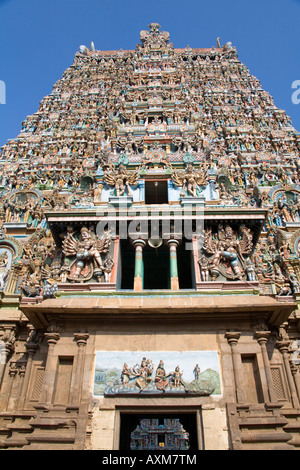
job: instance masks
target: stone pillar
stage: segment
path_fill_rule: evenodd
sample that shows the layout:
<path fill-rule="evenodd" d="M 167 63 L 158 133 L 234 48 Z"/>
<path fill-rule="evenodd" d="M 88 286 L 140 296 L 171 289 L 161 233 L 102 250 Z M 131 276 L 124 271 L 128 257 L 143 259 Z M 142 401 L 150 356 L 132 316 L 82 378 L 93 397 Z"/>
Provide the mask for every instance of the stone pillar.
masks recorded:
<path fill-rule="evenodd" d="M 295 384 L 290 365 L 289 358 L 289 349 L 290 341 L 278 341 L 276 345 L 280 351 L 283 357 L 283 360 L 286 373 L 288 380 L 291 395 L 292 403 L 294 407 L 295 408 L 299 408 L 299 401 Z"/>
<path fill-rule="evenodd" d="M 291 371 L 295 382 L 298 398 L 299 400 L 300 398 L 300 375 L 299 366 L 293 363 L 291 363 Z"/>
<path fill-rule="evenodd" d="M 172 239 L 167 242 L 169 246 L 170 252 L 170 286 L 171 290 L 179 290 L 178 268 L 177 263 L 177 247 L 179 243 L 176 239 Z"/>
<path fill-rule="evenodd" d="M 17 285 L 18 279 L 19 279 L 22 268 L 22 265 L 20 264 L 15 264 L 17 265 L 13 265 L 9 274 L 6 286 L 6 293 L 15 293 L 15 292 Z"/>
<path fill-rule="evenodd" d="M 0 350 L 0 389 L 2 384 L 2 383 L 5 370 L 8 358 L 10 353 L 13 351 L 15 338 L 15 333 L 13 329 L 12 330 L 6 331 L 1 339 Z"/>
<path fill-rule="evenodd" d="M 143 255 L 143 249 L 146 244 L 144 240 L 139 239 L 133 241 L 133 244 L 135 248 L 135 263 L 134 284 L 134 291 L 142 291 L 143 289 L 144 274 Z"/>
<path fill-rule="evenodd" d="M 39 346 L 35 343 L 26 343 L 25 346 L 27 350 L 27 361 L 26 370 L 18 403 L 18 408 L 22 410 L 25 404 L 31 373 L 33 360 L 33 356 L 34 356 Z"/>
<path fill-rule="evenodd" d="M 266 375 L 268 390 L 269 398 L 270 402 L 277 402 L 277 398 L 276 393 L 274 389 L 273 382 L 270 365 L 267 349 L 266 345 L 269 339 L 269 337 L 271 333 L 270 331 L 259 331 L 255 333 L 255 337 L 260 345 L 264 364 L 264 368 Z"/>
<path fill-rule="evenodd" d="M 84 333 L 74 333 L 74 337 L 76 341 L 78 348 L 78 353 L 76 359 L 75 368 L 74 374 L 72 378 L 72 382 L 73 384 L 71 388 L 71 404 L 76 404 L 80 403 L 83 378 L 84 365 L 85 355 L 85 348 L 90 334 Z"/>
<path fill-rule="evenodd" d="M 57 342 L 60 338 L 59 333 L 52 332 L 50 333 L 44 333 L 48 343 L 48 350 L 47 361 L 46 365 L 42 391 L 41 394 L 40 402 L 46 404 L 50 404 L 52 400 L 53 395 L 53 391 L 56 373 L 57 359 L 54 355 L 54 349 Z"/>
<path fill-rule="evenodd" d="M 6 410 L 8 411 L 10 402 L 10 398 L 12 394 L 13 384 L 15 378 L 18 372 L 18 369 L 15 363 L 12 363 L 9 368 L 9 372 L 8 373 L 10 378 L 9 389 L 8 395 L 7 402 Z"/>
<path fill-rule="evenodd" d="M 240 338 L 240 332 L 227 332 L 225 336 L 228 342 L 231 347 L 233 370 L 235 385 L 236 397 L 237 403 L 246 403 L 246 397 L 244 387 L 243 373 L 240 353 L 238 352 L 237 347 L 238 341 Z"/>

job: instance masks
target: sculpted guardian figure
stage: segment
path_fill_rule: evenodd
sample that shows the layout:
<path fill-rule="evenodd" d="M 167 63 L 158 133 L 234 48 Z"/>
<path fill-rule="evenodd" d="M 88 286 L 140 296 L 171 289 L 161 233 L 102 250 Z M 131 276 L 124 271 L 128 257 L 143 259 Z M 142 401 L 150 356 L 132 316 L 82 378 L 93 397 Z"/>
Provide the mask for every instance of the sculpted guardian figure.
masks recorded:
<path fill-rule="evenodd" d="M 88 228 L 83 227 L 80 232 L 79 236 L 75 238 L 74 233 L 68 233 L 64 239 L 63 244 L 63 252 L 65 256 L 72 259 L 69 269 L 70 269 L 70 273 L 68 279 L 72 281 L 86 281 L 91 279 L 94 274 L 98 277 L 107 270 L 100 254 L 104 254 L 108 252 L 111 242 L 111 235 L 109 231 L 105 232 L 99 240 Z"/>

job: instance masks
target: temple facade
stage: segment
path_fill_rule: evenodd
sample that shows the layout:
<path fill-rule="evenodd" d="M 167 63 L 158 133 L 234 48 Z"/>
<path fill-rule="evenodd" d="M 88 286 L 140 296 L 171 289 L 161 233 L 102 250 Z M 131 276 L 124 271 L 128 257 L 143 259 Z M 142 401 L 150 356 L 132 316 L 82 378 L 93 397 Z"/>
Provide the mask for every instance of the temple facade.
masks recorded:
<path fill-rule="evenodd" d="M 24 120 L 20 134 L 0 149 L 0 448 L 4 450 L 189 450 L 296 450 L 300 448 L 300 260 L 300 136 L 284 111 L 277 108 L 269 95 L 238 57 L 237 51 L 231 43 L 209 48 L 175 48 L 158 23 L 151 23 L 148 30 L 142 31 L 135 50 L 103 51 L 81 45 L 70 67 L 41 102 L 38 111 Z"/>

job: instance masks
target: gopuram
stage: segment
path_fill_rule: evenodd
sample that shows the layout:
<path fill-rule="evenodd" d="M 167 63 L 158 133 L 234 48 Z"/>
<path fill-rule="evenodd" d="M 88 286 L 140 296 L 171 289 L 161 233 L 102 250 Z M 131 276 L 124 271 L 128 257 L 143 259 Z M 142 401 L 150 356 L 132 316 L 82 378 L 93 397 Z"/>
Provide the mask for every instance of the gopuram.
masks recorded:
<path fill-rule="evenodd" d="M 140 449 L 181 450 L 300 450 L 300 184 L 300 136 L 284 111 L 277 108 L 271 97 L 238 58 L 237 51 L 231 43 L 209 48 L 175 48 L 156 22 L 141 34 L 135 50 L 103 51 L 81 45 L 72 64 L 54 86 L 52 92 L 41 101 L 38 111 L 24 120 L 19 136 L 2 147 L 0 158 L 0 449 L 5 450 L 131 450 Z"/>

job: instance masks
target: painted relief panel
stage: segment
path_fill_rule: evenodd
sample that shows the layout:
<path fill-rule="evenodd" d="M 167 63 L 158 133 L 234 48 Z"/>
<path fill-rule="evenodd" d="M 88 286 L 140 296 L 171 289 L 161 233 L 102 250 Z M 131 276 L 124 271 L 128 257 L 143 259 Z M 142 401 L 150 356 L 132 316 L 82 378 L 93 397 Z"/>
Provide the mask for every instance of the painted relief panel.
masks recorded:
<path fill-rule="evenodd" d="M 218 355 L 216 351 L 153 352 L 103 351 L 97 351 L 96 356 L 93 390 L 94 396 L 129 394 L 194 394 L 204 396 L 221 394 L 221 385 Z"/>
<path fill-rule="evenodd" d="M 13 256 L 12 251 L 1 246 L 0 249 L 0 291 L 4 290 L 7 279 L 12 262 Z"/>

